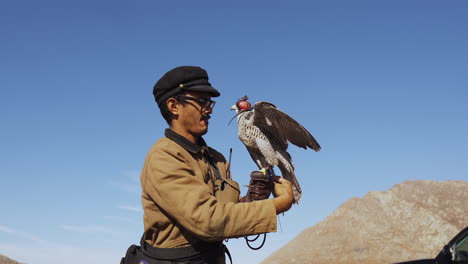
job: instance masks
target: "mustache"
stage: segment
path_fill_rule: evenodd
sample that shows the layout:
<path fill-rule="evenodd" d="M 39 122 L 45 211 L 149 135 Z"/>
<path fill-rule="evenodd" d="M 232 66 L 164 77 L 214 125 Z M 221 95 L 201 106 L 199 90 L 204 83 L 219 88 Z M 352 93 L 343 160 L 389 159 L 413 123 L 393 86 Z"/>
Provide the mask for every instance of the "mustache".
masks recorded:
<path fill-rule="evenodd" d="M 209 115 L 202 115 L 201 118 L 201 120 L 208 120 L 212 117 Z"/>

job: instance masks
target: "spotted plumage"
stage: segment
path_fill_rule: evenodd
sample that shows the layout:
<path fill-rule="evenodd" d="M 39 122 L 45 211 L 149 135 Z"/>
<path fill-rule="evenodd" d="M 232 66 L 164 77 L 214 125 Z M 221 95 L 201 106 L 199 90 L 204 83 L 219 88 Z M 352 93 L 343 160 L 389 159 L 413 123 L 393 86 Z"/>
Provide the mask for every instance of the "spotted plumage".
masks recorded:
<path fill-rule="evenodd" d="M 293 186 L 294 200 L 297 204 L 303 194 L 294 172 L 294 165 L 291 157 L 287 150 L 289 142 L 297 146 L 305 149 L 310 148 L 318 152 L 321 147 L 314 138 L 303 126 L 269 102 L 257 102 L 252 108 L 246 96 L 240 99 L 231 109 L 236 110 L 237 114 L 238 128 L 238 135 L 241 141 L 243 142 L 254 161 L 261 170 L 269 170 L 276 166 L 280 169 L 282 176 L 291 182 Z"/>

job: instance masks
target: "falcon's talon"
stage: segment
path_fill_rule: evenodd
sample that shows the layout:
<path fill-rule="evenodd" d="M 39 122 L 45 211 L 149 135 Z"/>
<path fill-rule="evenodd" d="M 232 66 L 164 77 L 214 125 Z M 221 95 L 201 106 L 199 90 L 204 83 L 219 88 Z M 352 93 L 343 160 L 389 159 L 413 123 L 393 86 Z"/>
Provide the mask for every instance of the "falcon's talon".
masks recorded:
<path fill-rule="evenodd" d="M 269 168 L 271 169 L 268 169 L 268 174 L 269 172 L 270 177 L 272 177 L 276 176 L 274 171 L 273 168 Z"/>

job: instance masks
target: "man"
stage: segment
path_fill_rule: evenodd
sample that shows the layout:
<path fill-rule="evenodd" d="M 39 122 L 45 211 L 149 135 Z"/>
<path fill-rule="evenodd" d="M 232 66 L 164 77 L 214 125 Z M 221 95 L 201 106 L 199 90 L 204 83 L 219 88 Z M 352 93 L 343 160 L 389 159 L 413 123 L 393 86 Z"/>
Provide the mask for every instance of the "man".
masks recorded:
<path fill-rule="evenodd" d="M 271 186 L 257 173 L 253 173 L 248 195 L 239 201 L 239 185 L 230 179 L 229 167 L 223 155 L 213 149 L 208 147 L 202 137 L 208 130 L 209 121 L 215 102 L 210 99 L 221 95 L 208 81 L 207 72 L 200 67 L 182 66 L 167 72 L 154 86 L 153 93 L 162 115 L 169 125 L 164 137 L 157 141 L 148 152 L 141 175 L 142 201 L 144 212 L 144 233 L 141 243 L 142 250 L 149 258 L 144 261 L 150 263 L 225 263 L 223 239 L 272 232 L 276 231 L 276 215 L 286 211 L 291 207 L 293 199 L 291 182 L 276 176 L 274 185 L 275 199 L 267 199 L 270 194 Z"/>

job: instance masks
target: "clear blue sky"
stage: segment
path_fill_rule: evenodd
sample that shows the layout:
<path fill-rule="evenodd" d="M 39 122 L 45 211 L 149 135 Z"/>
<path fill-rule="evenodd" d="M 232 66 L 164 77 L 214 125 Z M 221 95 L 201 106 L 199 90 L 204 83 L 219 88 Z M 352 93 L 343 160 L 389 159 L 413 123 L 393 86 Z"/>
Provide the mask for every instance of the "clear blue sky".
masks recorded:
<path fill-rule="evenodd" d="M 29 264 L 72 263 L 118 263 L 130 244 L 138 243 L 142 230 L 139 176 L 147 150 L 161 136 L 166 125 L 152 99 L 152 87 L 159 77 L 171 68 L 182 65 L 199 65 L 208 70 L 212 84 L 222 92 L 217 102 L 206 141 L 226 155 L 233 148 L 232 174 L 242 184 L 247 184 L 250 171 L 257 168 L 238 139 L 235 122 L 227 126 L 233 114 L 228 108 L 241 96 L 248 95 L 252 101 L 270 101 L 304 125 L 316 138 L 324 149 L 318 153 L 290 147 L 303 192 L 302 202 L 280 218 L 282 231 L 268 236 L 266 246 L 260 251 L 250 251 L 239 238 L 227 242 L 236 263 L 258 263 L 307 228 L 323 220 L 341 204 L 352 197 L 361 197 L 369 191 L 383 191 L 406 180 L 468 180 L 468 1 L 296 1 L 288 4 L 284 1 L 248 1 L 225 4 L 215 1 L 99 1 L 18 1 L 0 2 L 0 213 L 0 253 Z"/>

